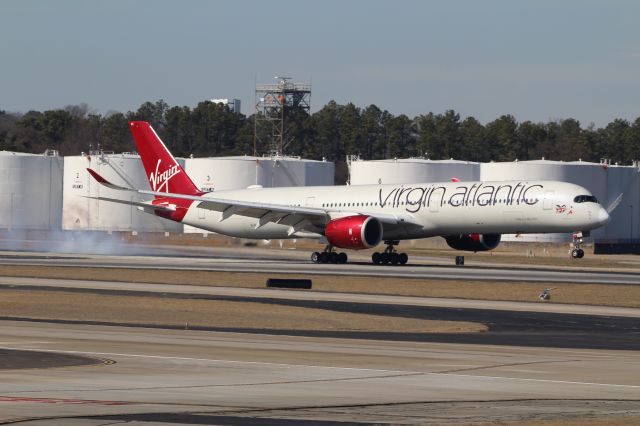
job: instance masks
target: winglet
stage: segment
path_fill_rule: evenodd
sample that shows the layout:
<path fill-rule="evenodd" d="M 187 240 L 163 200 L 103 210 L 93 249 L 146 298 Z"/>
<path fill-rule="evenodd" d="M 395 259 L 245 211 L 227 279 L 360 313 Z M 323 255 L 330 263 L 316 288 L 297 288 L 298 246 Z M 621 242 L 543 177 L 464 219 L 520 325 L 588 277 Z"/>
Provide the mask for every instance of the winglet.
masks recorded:
<path fill-rule="evenodd" d="M 125 190 L 130 191 L 135 189 L 120 186 L 113 184 L 104 178 L 99 174 L 95 171 L 90 168 L 86 169 L 95 180 L 102 185 L 112 189 L 119 190 Z"/>
<path fill-rule="evenodd" d="M 607 213 L 611 214 L 618 206 L 622 201 L 624 196 L 624 193 L 621 193 L 614 201 L 610 203 L 610 205 L 606 208 L 607 212 Z"/>

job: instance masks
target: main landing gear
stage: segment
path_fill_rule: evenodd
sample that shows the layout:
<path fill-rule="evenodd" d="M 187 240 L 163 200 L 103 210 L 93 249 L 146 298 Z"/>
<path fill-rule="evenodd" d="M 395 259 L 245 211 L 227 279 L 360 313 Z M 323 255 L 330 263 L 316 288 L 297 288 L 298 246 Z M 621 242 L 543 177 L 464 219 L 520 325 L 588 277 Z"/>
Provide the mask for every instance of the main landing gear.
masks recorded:
<path fill-rule="evenodd" d="M 400 241 L 389 241 L 385 241 L 387 247 L 383 253 L 376 252 L 372 254 L 372 262 L 375 264 L 381 264 L 402 265 L 406 264 L 408 260 L 408 255 L 405 253 L 399 253 L 395 250 L 394 246 L 398 245 Z"/>
<path fill-rule="evenodd" d="M 583 242 L 583 233 L 581 232 L 577 232 L 579 233 L 574 233 L 572 236 L 573 239 L 572 244 L 573 248 L 571 251 L 571 257 L 575 259 L 579 259 L 584 257 L 584 250 L 580 248 L 580 247 Z"/>
<path fill-rule="evenodd" d="M 313 252 L 311 256 L 312 263 L 322 263 L 324 264 L 328 263 L 339 264 L 343 264 L 347 263 L 348 257 L 346 253 L 342 252 L 339 253 L 334 251 L 334 247 L 328 244 L 322 252 Z"/>

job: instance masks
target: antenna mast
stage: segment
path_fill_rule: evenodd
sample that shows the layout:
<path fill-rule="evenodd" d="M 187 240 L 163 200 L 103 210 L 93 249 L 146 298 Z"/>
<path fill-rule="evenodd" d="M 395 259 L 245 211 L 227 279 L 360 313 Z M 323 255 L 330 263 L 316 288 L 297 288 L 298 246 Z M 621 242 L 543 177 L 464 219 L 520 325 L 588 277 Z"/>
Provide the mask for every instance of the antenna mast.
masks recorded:
<path fill-rule="evenodd" d="M 293 136 L 289 134 L 291 126 L 287 122 L 288 116 L 296 110 L 304 111 L 308 116 L 310 112 L 311 84 L 292 83 L 290 77 L 282 76 L 276 76 L 277 84 L 256 84 L 255 89 L 256 110 L 254 122 L 254 155 L 257 155 L 258 144 L 262 138 L 271 155 L 283 155 L 287 147 L 293 141 Z"/>

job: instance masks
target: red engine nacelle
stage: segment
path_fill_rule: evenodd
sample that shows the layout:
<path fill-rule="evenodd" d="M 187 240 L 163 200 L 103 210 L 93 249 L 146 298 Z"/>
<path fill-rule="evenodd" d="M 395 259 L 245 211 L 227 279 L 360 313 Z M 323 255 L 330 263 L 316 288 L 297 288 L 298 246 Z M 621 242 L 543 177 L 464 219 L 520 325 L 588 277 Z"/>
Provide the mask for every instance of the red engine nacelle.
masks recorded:
<path fill-rule="evenodd" d="M 495 249 L 499 244 L 501 240 L 501 234 L 463 234 L 461 235 L 452 235 L 444 237 L 448 245 L 452 248 L 457 250 L 472 251 L 476 252 L 481 251 L 487 251 Z"/>
<path fill-rule="evenodd" d="M 382 225 L 379 220 L 373 217 L 362 215 L 356 215 L 333 220 L 328 223 L 325 229 L 325 235 L 329 243 L 336 247 L 351 249 L 367 249 L 376 246 L 382 241 L 383 231 Z"/>

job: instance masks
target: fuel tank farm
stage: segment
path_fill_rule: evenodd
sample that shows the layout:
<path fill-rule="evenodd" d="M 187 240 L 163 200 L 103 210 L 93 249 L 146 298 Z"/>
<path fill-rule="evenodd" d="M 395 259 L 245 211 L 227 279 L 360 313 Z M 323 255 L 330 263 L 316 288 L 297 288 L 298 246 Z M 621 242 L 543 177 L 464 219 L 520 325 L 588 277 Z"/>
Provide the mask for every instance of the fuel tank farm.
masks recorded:
<path fill-rule="evenodd" d="M 83 155 L 65 157 L 62 212 L 62 229 L 68 230 L 118 231 L 135 232 L 161 232 L 182 233 L 183 225 L 141 211 L 135 206 L 91 199 L 85 197 L 102 197 L 135 201 L 146 201 L 151 198 L 143 198 L 132 192 L 119 191 L 104 187 L 94 180 L 85 169 L 90 167 L 108 180 L 117 185 L 147 190 L 149 186 L 139 155 L 130 153 L 119 154 L 98 152 Z M 184 161 L 178 160 L 183 166 Z"/>
<path fill-rule="evenodd" d="M 351 185 L 418 183 L 427 182 L 446 182 L 455 179 L 462 181 L 476 181 L 480 179 L 480 163 L 454 160 L 432 160 L 417 158 L 395 159 L 366 161 L 357 159 L 349 162 L 350 180 Z"/>

